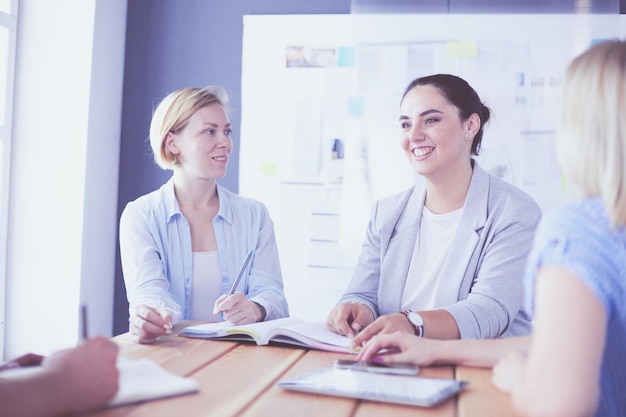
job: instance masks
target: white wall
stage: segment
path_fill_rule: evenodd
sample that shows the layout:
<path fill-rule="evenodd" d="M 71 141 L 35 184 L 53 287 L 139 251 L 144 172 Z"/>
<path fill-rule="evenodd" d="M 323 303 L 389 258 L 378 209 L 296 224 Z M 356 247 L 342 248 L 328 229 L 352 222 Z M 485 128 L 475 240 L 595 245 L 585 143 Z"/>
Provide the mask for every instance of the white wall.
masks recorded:
<path fill-rule="evenodd" d="M 79 305 L 88 303 L 90 333 L 111 335 L 115 259 L 118 170 L 126 13 L 126 0 L 21 0 L 18 21 L 15 97 L 8 235 L 5 358 L 13 357 L 28 351 L 46 354 L 57 349 L 75 345 L 79 338 Z"/>
<path fill-rule="evenodd" d="M 397 115 L 399 99 L 405 87 L 414 77 L 447 72 L 465 77 L 494 112 L 486 130 L 479 162 L 484 169 L 529 193 L 545 211 L 566 202 L 553 148 L 560 87 L 566 64 L 595 40 L 614 37 L 620 33 L 620 20 L 616 14 L 536 14 L 365 14 L 341 15 L 252 15 L 244 17 L 239 193 L 266 203 L 274 222 L 290 314 L 308 320 L 323 320 L 345 290 L 356 264 L 374 200 L 410 187 L 416 180 L 399 146 Z M 333 159 L 332 146 L 334 137 L 345 142 L 345 159 Z M 560 28 L 549 35 L 529 27 Z M 280 129 L 275 129 L 276 113 L 280 115 Z M 297 58 L 310 57 L 310 65 Z M 354 65 L 349 58 L 351 49 L 354 53 Z M 288 64 L 285 56 L 295 57 Z M 302 56 L 294 52 L 303 47 Z"/>

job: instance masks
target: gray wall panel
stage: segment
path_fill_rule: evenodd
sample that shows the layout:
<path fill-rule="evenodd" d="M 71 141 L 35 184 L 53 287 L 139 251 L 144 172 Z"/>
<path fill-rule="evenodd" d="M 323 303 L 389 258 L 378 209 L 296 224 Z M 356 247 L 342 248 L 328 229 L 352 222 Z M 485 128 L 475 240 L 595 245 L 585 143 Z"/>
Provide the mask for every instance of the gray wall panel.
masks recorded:
<path fill-rule="evenodd" d="M 624 0 L 511 0 L 432 0 L 428 1 L 408 0 L 352 0 L 352 13 L 482 13 L 516 13 L 533 14 L 562 13 L 620 13 L 620 2 L 624 11 Z"/>

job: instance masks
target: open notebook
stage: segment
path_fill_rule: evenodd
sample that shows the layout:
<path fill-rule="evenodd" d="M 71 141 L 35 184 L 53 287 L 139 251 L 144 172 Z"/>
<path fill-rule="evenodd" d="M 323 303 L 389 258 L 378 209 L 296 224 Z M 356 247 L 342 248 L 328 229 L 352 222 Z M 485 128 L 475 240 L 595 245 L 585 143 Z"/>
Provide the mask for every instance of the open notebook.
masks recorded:
<path fill-rule="evenodd" d="M 278 385 L 284 389 L 319 394 L 402 404 L 426 407 L 434 406 L 461 391 L 467 383 L 451 379 L 440 379 L 411 376 L 390 375 L 332 368 L 321 368 L 312 372 L 279 381 Z"/>
<path fill-rule="evenodd" d="M 115 396 L 106 406 L 111 407 L 186 394 L 198 392 L 198 384 L 196 380 L 179 376 L 168 371 L 149 359 L 130 360 L 119 356 L 117 362 L 119 373 L 119 389 Z M 17 368 L 0 372 L 0 377 L 5 378 L 21 377 L 43 371 L 40 366 L 28 366 L 30 367 Z"/>
<path fill-rule="evenodd" d="M 266 345 L 271 342 L 289 344 L 313 349 L 344 353 L 355 353 L 351 348 L 351 339 L 334 333 L 327 329 L 325 323 L 321 321 L 307 322 L 297 318 L 284 318 L 263 322 L 254 323 L 238 326 L 234 325 L 229 322 L 210 323 L 185 327 L 179 335 L 194 338 L 203 338 L 219 340 L 236 340 L 253 341 L 260 345 Z"/>

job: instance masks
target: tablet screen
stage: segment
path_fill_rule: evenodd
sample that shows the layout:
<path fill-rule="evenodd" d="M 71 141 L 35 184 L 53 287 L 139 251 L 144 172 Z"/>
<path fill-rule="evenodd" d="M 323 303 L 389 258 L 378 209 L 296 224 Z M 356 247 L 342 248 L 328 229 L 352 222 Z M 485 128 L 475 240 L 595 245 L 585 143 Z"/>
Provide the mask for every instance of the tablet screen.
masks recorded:
<path fill-rule="evenodd" d="M 462 390 L 466 383 L 452 379 L 441 379 L 412 376 L 389 375 L 331 368 L 321 368 L 321 369 L 295 377 L 279 381 L 278 385 L 283 389 L 322 394 L 402 404 L 426 407 L 435 405 L 439 403 Z"/>

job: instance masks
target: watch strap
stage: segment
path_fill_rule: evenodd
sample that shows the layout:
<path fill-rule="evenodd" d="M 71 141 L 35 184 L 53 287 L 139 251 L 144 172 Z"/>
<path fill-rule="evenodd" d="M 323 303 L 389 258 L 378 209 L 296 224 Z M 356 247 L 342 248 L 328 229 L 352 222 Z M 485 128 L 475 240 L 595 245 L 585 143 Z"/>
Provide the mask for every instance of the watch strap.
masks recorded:
<path fill-rule="evenodd" d="M 423 337 L 424 335 L 424 328 L 423 324 L 421 325 L 415 325 L 411 320 L 408 315 L 413 311 L 411 310 L 404 310 L 400 312 L 407 318 L 407 319 L 413 328 L 414 330 L 414 334 L 419 337 Z"/>

